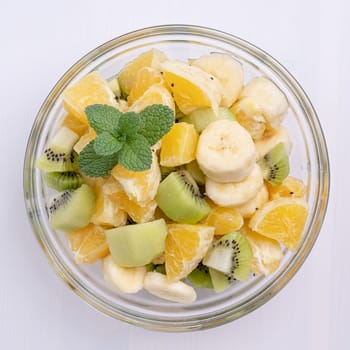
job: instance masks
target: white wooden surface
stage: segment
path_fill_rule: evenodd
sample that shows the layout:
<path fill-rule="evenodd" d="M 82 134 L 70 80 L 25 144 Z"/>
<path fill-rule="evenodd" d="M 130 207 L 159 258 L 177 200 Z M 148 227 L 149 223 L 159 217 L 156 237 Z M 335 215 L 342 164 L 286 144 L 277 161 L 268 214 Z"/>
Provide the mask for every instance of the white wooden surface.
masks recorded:
<path fill-rule="evenodd" d="M 133 1 L 89 1 L 0 0 L 0 73 L 1 147 L 3 158 L 1 175 L 2 193 L 1 198 L 0 281 L 0 349 L 7 349 L 148 349 L 209 349 L 223 347 L 235 349 L 332 349 L 343 350 L 350 348 L 348 333 L 350 322 L 349 206 L 350 188 L 349 183 L 350 159 L 347 149 L 350 145 L 349 91 L 350 75 L 349 20 L 350 6 L 348 0 L 238 1 L 201 1 L 179 0 L 171 2 L 163 0 Z M 206 331 L 182 334 L 172 334 L 147 331 L 119 322 L 99 313 L 86 304 L 68 288 L 53 271 L 32 233 L 25 211 L 22 188 L 22 168 L 24 152 L 31 125 L 40 106 L 52 86 L 69 67 L 86 52 L 114 37 L 142 27 L 168 23 L 182 23 L 203 25 L 226 31 L 246 39 L 269 52 L 289 69 L 305 88 L 317 110 L 328 142 L 332 176 L 331 194 L 327 217 L 318 240 L 305 264 L 290 283 L 272 300 L 256 311 L 230 324 Z"/>

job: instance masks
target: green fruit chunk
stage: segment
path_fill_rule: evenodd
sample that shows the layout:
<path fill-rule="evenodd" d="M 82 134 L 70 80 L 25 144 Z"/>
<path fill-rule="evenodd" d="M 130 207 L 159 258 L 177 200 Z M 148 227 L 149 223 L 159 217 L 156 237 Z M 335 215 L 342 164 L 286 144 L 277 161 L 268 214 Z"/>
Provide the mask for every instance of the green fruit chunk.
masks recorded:
<path fill-rule="evenodd" d="M 252 258 L 253 256 L 252 249 L 248 240 L 243 235 L 238 232 L 234 232 L 222 236 L 219 240 L 215 241 L 203 260 L 203 264 L 207 266 L 223 273 L 227 276 L 229 283 L 235 279 L 242 281 L 248 280 L 250 273 Z"/>
<path fill-rule="evenodd" d="M 207 107 L 202 107 L 195 110 L 186 116 L 181 119 L 181 121 L 193 124 L 198 133 L 201 133 L 210 123 L 221 119 L 225 119 L 236 120 L 235 116 L 229 109 L 224 107 L 220 107 L 217 116 L 211 108 Z"/>
<path fill-rule="evenodd" d="M 283 181 L 288 175 L 290 170 L 289 164 L 289 160 L 288 155 L 285 149 L 284 143 L 279 143 L 269 151 L 258 163 L 262 171 L 264 179 L 270 183 L 275 186 L 280 185 Z"/>
<path fill-rule="evenodd" d="M 157 265 L 154 270 L 157 272 L 164 274 L 166 274 L 165 264 L 159 264 L 161 265 Z"/>
<path fill-rule="evenodd" d="M 133 267 L 147 265 L 156 257 L 164 251 L 165 245 L 165 240 L 167 233 L 167 227 L 164 219 L 160 219 L 151 222 L 124 226 L 112 229 L 106 231 L 107 242 L 114 262 L 119 266 L 124 267 Z"/>
<path fill-rule="evenodd" d="M 85 184 L 84 183 L 81 187 L 75 190 L 68 190 L 53 198 L 49 207 L 49 220 L 50 226 L 54 229 L 61 230 L 67 232 L 86 226 L 90 221 L 90 219 L 95 208 L 95 194 L 92 188 Z"/>
<path fill-rule="evenodd" d="M 156 197 L 156 200 L 160 209 L 171 219 L 176 222 L 183 223 L 194 224 L 205 218 L 209 213 L 211 209 L 201 194 L 197 185 L 190 173 L 184 169 L 180 171 L 175 171 L 171 173 L 160 183 Z"/>
<path fill-rule="evenodd" d="M 211 277 L 209 273 L 209 268 L 201 263 L 200 263 L 187 277 L 194 287 L 201 288 L 207 288 L 212 289 L 213 285 Z"/>
<path fill-rule="evenodd" d="M 59 191 L 63 191 L 69 189 L 75 189 L 80 187 L 83 183 L 83 179 L 81 175 L 75 172 L 47 172 L 45 175 L 46 182 L 49 187 L 55 189 Z"/>
<path fill-rule="evenodd" d="M 113 77 L 108 80 L 108 84 L 109 88 L 110 88 L 117 99 L 119 99 L 121 96 L 121 91 L 118 79 L 118 77 Z"/>
<path fill-rule="evenodd" d="M 57 133 L 36 163 L 36 166 L 40 169 L 49 172 L 57 172 L 74 171 L 78 169 L 77 162 L 77 154 L 73 152 L 73 148 L 74 144 L 79 140 L 79 136 L 67 127 L 61 127 Z"/>
<path fill-rule="evenodd" d="M 193 161 L 185 165 L 186 170 L 190 173 L 198 185 L 205 185 L 205 176 L 199 166 L 196 160 Z"/>
<path fill-rule="evenodd" d="M 227 289 L 232 283 L 231 277 L 223 273 L 212 268 L 208 268 L 209 270 L 209 274 L 212 282 L 213 288 L 215 292 L 219 293 Z"/>

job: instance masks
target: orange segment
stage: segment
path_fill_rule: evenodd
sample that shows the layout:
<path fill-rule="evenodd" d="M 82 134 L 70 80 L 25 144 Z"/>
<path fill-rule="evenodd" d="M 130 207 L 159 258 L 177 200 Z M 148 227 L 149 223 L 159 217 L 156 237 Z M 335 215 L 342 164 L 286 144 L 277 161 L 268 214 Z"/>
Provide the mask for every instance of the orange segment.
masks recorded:
<path fill-rule="evenodd" d="M 153 200 L 148 201 L 141 204 L 129 199 L 125 192 L 120 192 L 119 194 L 111 197 L 115 200 L 118 200 L 121 208 L 126 211 L 133 221 L 137 223 L 143 223 L 151 221 L 154 215 L 155 210 L 157 206 L 157 201 Z"/>
<path fill-rule="evenodd" d="M 81 136 L 87 132 L 88 127 L 86 123 L 82 123 L 81 120 L 70 114 L 67 114 L 63 119 L 61 125 L 62 126 L 66 126 L 80 136 Z"/>
<path fill-rule="evenodd" d="M 166 167 L 173 167 L 189 163 L 196 158 L 196 150 L 199 136 L 196 130 L 193 125 L 188 123 L 180 122 L 173 125 L 171 129 L 162 139 L 160 155 L 160 165 Z"/>
<path fill-rule="evenodd" d="M 109 249 L 108 247 L 104 230 L 100 227 L 93 224 L 90 224 L 85 227 L 68 233 L 66 234 L 70 247 L 74 253 L 76 263 L 81 264 L 83 263 L 88 264 L 95 263 L 98 259 L 102 259 L 109 254 Z"/>
<path fill-rule="evenodd" d="M 77 143 L 75 144 L 73 148 L 76 153 L 77 151 L 78 155 L 85 147 L 88 143 L 96 138 L 96 133 L 93 128 L 88 128 L 88 130 L 85 134 L 81 136 Z"/>
<path fill-rule="evenodd" d="M 142 67 L 137 73 L 135 78 L 135 82 L 127 98 L 129 106 L 130 105 L 145 93 L 147 89 L 154 85 L 159 84 L 163 84 L 164 81 L 160 72 L 154 68 L 148 67 Z"/>
<path fill-rule="evenodd" d="M 85 114 L 85 108 L 90 105 L 97 104 L 105 104 L 117 107 L 118 105 L 115 99 L 115 97 L 106 80 L 96 71 L 90 73 L 73 85 L 65 89 L 63 93 L 63 105 L 67 112 L 75 117 L 83 123 L 88 124 L 87 118 Z"/>
<path fill-rule="evenodd" d="M 180 111 L 187 114 L 200 107 L 211 107 L 217 115 L 219 105 L 222 97 L 222 87 L 220 83 L 216 78 L 199 68 L 180 61 L 167 61 L 161 64 L 161 68 L 163 72 L 163 76 L 167 86 L 173 94 L 176 103 Z"/>
<path fill-rule="evenodd" d="M 215 227 L 215 235 L 224 235 L 231 232 L 239 230 L 242 226 L 244 221 L 242 216 L 237 209 L 228 207 L 223 207 L 215 206 L 203 223 L 206 225 Z"/>
<path fill-rule="evenodd" d="M 156 200 L 150 200 L 146 202 L 137 202 L 129 198 L 124 191 L 120 183 L 111 176 L 106 181 L 104 186 L 105 192 L 109 199 L 114 202 L 131 217 L 131 219 L 137 223 L 144 223 L 149 221 L 153 218 L 157 205 Z"/>
<path fill-rule="evenodd" d="M 160 104 L 165 105 L 175 111 L 175 106 L 173 98 L 168 90 L 162 84 L 156 84 L 158 85 L 153 85 L 146 90 L 141 97 L 134 101 L 132 105 L 130 106 L 129 110 L 138 113 L 148 106 L 155 104 Z"/>
<path fill-rule="evenodd" d="M 308 211 L 307 204 L 305 200 L 297 198 L 282 198 L 273 200 L 267 203 L 253 215 L 249 222 L 249 227 L 258 233 L 281 242 L 290 250 L 295 250 L 300 242 L 305 224 L 307 219 Z"/>
<path fill-rule="evenodd" d="M 156 49 L 152 49 L 148 51 L 141 54 L 133 60 L 125 65 L 120 72 L 118 76 L 119 83 L 121 88 L 124 93 L 129 94 L 131 90 L 135 85 L 137 74 L 139 70 L 145 67 L 149 67 L 158 68 L 161 62 L 163 62 L 167 59 L 164 53 Z"/>
<path fill-rule="evenodd" d="M 270 185 L 272 184 L 267 183 L 268 192 L 269 192 L 270 199 L 277 199 L 283 197 L 293 197 L 300 198 L 304 197 L 306 189 L 304 183 L 300 180 L 296 178 L 289 176 L 288 177 L 284 179 L 281 185 L 275 186 Z"/>
<path fill-rule="evenodd" d="M 252 264 L 251 269 L 253 273 L 258 274 L 262 274 L 266 275 L 271 274 L 277 270 L 283 257 L 283 253 L 280 244 L 275 240 L 264 236 L 257 233 L 253 231 L 246 225 L 241 229 L 241 233 L 245 235 L 249 242 L 252 248 L 253 254 Z"/>
<path fill-rule="evenodd" d="M 185 277 L 195 268 L 205 255 L 212 241 L 214 234 L 214 228 L 209 226 L 201 225 L 175 224 L 168 224 L 168 233 L 165 246 L 165 262 L 167 278 L 171 281 L 175 281 Z"/>
<path fill-rule="evenodd" d="M 105 184 L 96 184 L 95 188 L 96 196 L 96 205 L 95 210 L 91 218 L 91 222 L 97 225 L 100 225 L 108 228 L 122 226 L 120 225 L 125 225 L 127 219 L 127 215 L 124 210 L 123 211 L 117 202 L 111 200 L 105 192 L 104 188 Z"/>
<path fill-rule="evenodd" d="M 128 197 L 136 202 L 147 202 L 154 199 L 157 192 L 158 186 L 160 182 L 161 176 L 160 170 L 157 158 L 157 156 L 154 151 L 152 155 L 153 157 L 152 164 L 150 169 L 144 171 L 138 172 L 130 171 L 117 164 L 112 170 L 111 175 L 120 183 Z"/>

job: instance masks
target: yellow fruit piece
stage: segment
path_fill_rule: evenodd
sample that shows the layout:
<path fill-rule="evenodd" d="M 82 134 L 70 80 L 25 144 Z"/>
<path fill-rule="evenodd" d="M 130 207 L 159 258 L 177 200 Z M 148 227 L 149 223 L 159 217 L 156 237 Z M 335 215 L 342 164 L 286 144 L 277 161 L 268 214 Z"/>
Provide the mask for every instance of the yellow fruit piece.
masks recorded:
<path fill-rule="evenodd" d="M 83 123 L 88 124 L 88 121 L 85 112 L 85 108 L 90 105 L 97 104 L 105 104 L 113 106 L 117 108 L 118 106 L 115 97 L 106 80 L 96 71 L 90 73 L 73 85 L 65 89 L 63 93 L 63 105 L 67 112 L 75 117 Z"/>
<path fill-rule="evenodd" d="M 188 123 L 181 122 L 173 125 L 171 129 L 162 139 L 161 149 L 160 154 L 160 165 L 166 167 L 173 167 L 178 166 L 189 163 L 196 158 L 196 150 L 199 136 L 196 130 L 193 125 Z"/>
<path fill-rule="evenodd" d="M 76 153 L 77 151 L 78 155 L 85 147 L 89 142 L 96 138 L 96 133 L 93 128 L 89 128 L 87 132 L 83 135 L 80 138 L 73 148 Z"/>
<path fill-rule="evenodd" d="M 74 253 L 76 264 L 88 264 L 95 263 L 99 259 L 106 257 L 109 253 L 109 249 L 108 247 L 104 230 L 100 227 L 93 224 L 90 224 L 85 227 L 65 234 L 66 235 L 71 249 Z"/>
<path fill-rule="evenodd" d="M 222 87 L 219 81 L 214 77 L 199 68 L 180 61 L 167 61 L 161 64 L 161 68 L 163 72 L 163 76 L 167 86 L 173 94 L 176 103 L 180 111 L 187 114 L 200 107 L 211 107 L 216 114 L 222 97 Z"/>
<path fill-rule="evenodd" d="M 117 203 L 120 207 L 123 210 L 127 213 L 134 222 L 139 223 L 143 223 L 148 222 L 152 220 L 158 203 L 154 200 L 139 203 L 129 199 L 129 198 L 123 190 L 110 194 L 109 197 L 112 201 Z"/>
<path fill-rule="evenodd" d="M 228 207 L 224 207 L 216 206 L 211 211 L 207 218 L 205 219 L 204 224 L 206 225 L 215 227 L 215 235 L 224 235 L 231 232 L 239 230 L 242 226 L 244 222 L 242 216 L 237 209 Z"/>
<path fill-rule="evenodd" d="M 120 225 L 125 225 L 127 219 L 127 215 L 125 211 L 121 209 L 121 208 L 117 202 L 111 200 L 105 192 L 104 188 L 104 184 L 96 184 L 95 188 L 96 196 L 96 205 L 95 210 L 91 218 L 91 222 L 98 225 L 108 228 L 122 226 Z"/>
<path fill-rule="evenodd" d="M 132 89 L 135 85 L 137 78 L 137 74 L 139 70 L 145 67 L 149 67 L 158 68 L 161 62 L 163 62 L 167 59 L 164 53 L 156 49 L 152 49 L 148 51 L 141 54 L 133 60 L 125 65 L 118 75 L 118 80 L 121 88 L 124 93 L 129 94 Z"/>
<path fill-rule="evenodd" d="M 167 278 L 171 281 L 176 281 L 187 276 L 198 264 L 202 260 L 210 246 L 214 235 L 214 228 L 209 226 L 201 225 L 175 224 L 168 224 L 168 233 L 165 246 L 165 262 Z"/>
<path fill-rule="evenodd" d="M 80 136 L 81 136 L 86 133 L 88 129 L 88 125 L 86 123 L 82 123 L 81 120 L 70 114 L 68 114 L 62 118 L 61 126 L 66 126 Z"/>
<path fill-rule="evenodd" d="M 249 222 L 249 227 L 254 231 L 265 236 L 281 242 L 290 250 L 295 250 L 300 242 L 305 224 L 307 219 L 308 211 L 307 204 L 305 200 L 297 198 L 282 198 L 273 200 L 267 203 L 253 215 Z"/>
<path fill-rule="evenodd" d="M 270 198 L 271 199 L 276 199 L 284 197 L 300 198 L 304 197 L 306 190 L 304 183 L 300 180 L 296 178 L 289 176 L 283 180 L 282 184 L 281 184 L 277 186 L 272 186 L 272 185 L 268 183 L 267 186 Z"/>
<path fill-rule="evenodd" d="M 164 83 L 163 77 L 159 71 L 153 68 L 149 67 L 143 67 L 137 72 L 134 85 L 130 92 L 127 99 L 129 105 L 132 105 L 134 101 L 135 101 L 145 93 L 147 89 L 153 85 L 162 84 Z"/>
<path fill-rule="evenodd" d="M 152 154 L 153 158 L 151 168 L 147 170 L 143 171 L 137 172 L 130 171 L 126 169 L 118 164 L 112 169 L 111 174 L 122 186 L 129 199 L 139 203 L 140 202 L 147 202 L 153 200 L 157 192 L 158 186 L 161 179 L 161 175 L 157 157 L 154 151 Z"/>
<path fill-rule="evenodd" d="M 252 248 L 253 254 L 252 264 L 251 268 L 252 272 L 258 275 L 262 274 L 267 275 L 271 274 L 277 270 L 283 257 L 283 252 L 279 243 L 275 240 L 259 234 L 253 231 L 246 225 L 239 231 L 246 236 Z"/>
<path fill-rule="evenodd" d="M 153 85 L 146 90 L 141 97 L 134 101 L 132 105 L 130 106 L 129 110 L 138 113 L 148 106 L 155 104 L 161 104 L 167 106 L 175 112 L 175 107 L 174 100 L 167 88 L 160 84 L 156 84 L 158 85 Z"/>

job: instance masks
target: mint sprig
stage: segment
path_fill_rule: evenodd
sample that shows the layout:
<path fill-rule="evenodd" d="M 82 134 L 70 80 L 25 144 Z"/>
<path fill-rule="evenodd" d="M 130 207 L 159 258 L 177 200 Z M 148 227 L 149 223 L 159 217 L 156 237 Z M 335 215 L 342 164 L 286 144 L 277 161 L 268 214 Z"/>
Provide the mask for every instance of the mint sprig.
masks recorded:
<path fill-rule="evenodd" d="M 152 163 L 152 157 L 151 146 L 157 143 L 170 129 L 174 122 L 174 113 L 169 107 L 162 105 L 154 105 L 146 107 L 143 111 L 138 114 L 134 112 L 121 112 L 115 108 L 107 105 L 96 104 L 87 107 L 85 111 L 90 125 L 95 131 L 97 135 L 95 139 L 88 144 L 79 154 L 78 163 L 79 168 L 82 173 L 90 177 L 96 177 L 107 176 L 117 163 L 131 171 L 143 171 L 149 169 Z"/>

